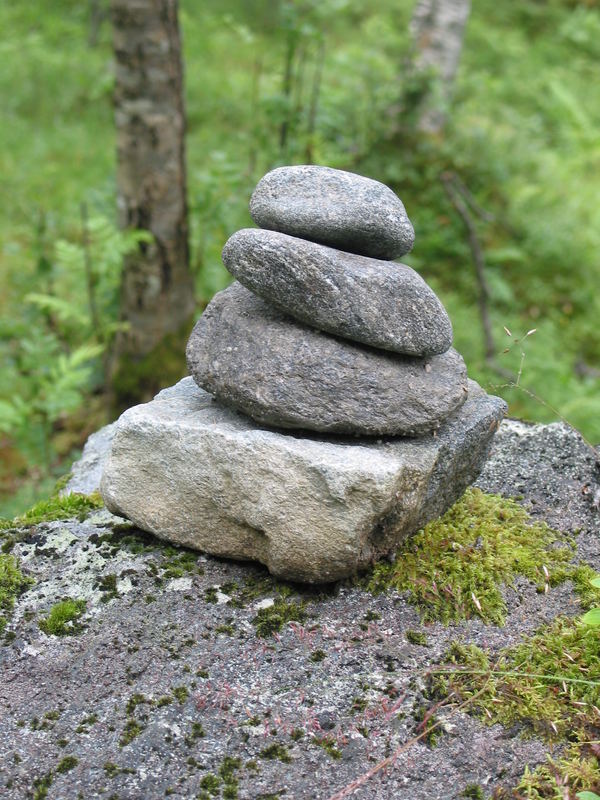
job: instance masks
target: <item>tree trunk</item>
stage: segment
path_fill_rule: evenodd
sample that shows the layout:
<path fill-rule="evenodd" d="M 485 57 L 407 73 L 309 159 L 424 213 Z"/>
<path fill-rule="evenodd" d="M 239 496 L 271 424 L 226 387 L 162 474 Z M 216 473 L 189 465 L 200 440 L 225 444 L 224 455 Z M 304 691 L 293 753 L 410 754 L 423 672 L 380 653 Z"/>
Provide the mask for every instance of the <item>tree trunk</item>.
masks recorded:
<path fill-rule="evenodd" d="M 417 123 L 417 129 L 431 133 L 440 133 L 444 125 L 453 84 L 459 63 L 466 24 L 469 16 L 471 4 L 470 0 L 417 0 L 410 26 L 410 30 L 415 43 L 416 53 L 413 66 L 415 73 L 429 79 L 428 84 L 419 103 Z"/>
<path fill-rule="evenodd" d="M 189 265 L 189 255 L 184 142 L 185 122 L 181 49 L 176 0 L 110 0 L 116 70 L 114 98 L 117 135 L 117 178 L 118 206 L 121 226 L 147 230 L 153 234 L 153 243 L 142 243 L 136 253 L 126 259 L 122 283 L 121 316 L 130 326 L 127 332 L 118 336 L 115 346 L 112 388 L 120 398 L 120 404 L 143 397 L 171 376 L 170 366 L 177 362 L 177 372 L 182 372 L 184 339 L 194 307 L 193 280 Z M 158 350 L 169 363 L 151 365 L 147 362 Z M 165 353 L 165 340 L 175 348 L 180 347 L 181 352 Z M 134 386 L 138 379 L 147 386 Z M 161 368 L 167 368 L 168 374 L 160 374 Z"/>

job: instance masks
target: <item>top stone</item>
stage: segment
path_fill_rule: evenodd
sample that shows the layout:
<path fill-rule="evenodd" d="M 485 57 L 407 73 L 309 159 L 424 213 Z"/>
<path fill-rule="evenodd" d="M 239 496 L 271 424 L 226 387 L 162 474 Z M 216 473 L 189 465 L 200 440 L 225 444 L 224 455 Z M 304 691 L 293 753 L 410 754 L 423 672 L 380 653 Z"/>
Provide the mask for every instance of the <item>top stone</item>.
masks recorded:
<path fill-rule="evenodd" d="M 250 200 L 250 214 L 259 227 L 310 240 L 342 250 L 375 258 L 391 260 L 409 252 L 414 242 L 414 231 L 401 200 L 384 184 L 353 173 L 320 166 L 288 166 L 272 170 L 260 180 Z"/>

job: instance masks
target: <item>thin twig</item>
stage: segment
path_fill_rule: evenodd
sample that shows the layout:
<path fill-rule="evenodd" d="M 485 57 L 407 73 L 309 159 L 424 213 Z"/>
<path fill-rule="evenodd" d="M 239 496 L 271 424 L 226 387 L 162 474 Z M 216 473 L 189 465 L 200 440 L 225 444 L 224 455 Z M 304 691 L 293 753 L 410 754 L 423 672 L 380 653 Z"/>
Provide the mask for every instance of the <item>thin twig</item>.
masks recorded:
<path fill-rule="evenodd" d="M 489 384 L 489 388 L 496 390 L 504 389 L 508 388 L 520 390 L 541 404 L 555 415 L 572 430 L 577 433 L 588 447 L 596 460 L 598 460 L 598 452 L 595 446 L 584 436 L 582 432 L 578 429 L 552 405 L 530 390 L 515 382 L 511 382 L 502 384 Z"/>
<path fill-rule="evenodd" d="M 478 670 L 469 668 L 453 667 L 448 666 L 426 670 L 426 674 L 453 674 L 484 675 L 490 676 L 494 675 L 538 679 L 542 679 L 558 683 L 567 683 L 588 685 L 598 687 L 598 681 L 594 681 L 563 676 L 555 676 L 544 674 L 533 673 L 510 670 L 495 670 L 491 669 L 483 670 Z"/>
<path fill-rule="evenodd" d="M 481 207 L 472 193 L 457 173 L 452 173 L 453 182 L 456 188 L 462 195 L 465 200 L 471 208 L 474 213 L 486 222 L 491 223 L 496 222 L 496 217 L 491 213 Z"/>
<path fill-rule="evenodd" d="M 491 294 L 485 273 L 485 257 L 473 219 L 464 198 L 464 193 L 466 189 L 454 173 L 444 172 L 441 176 L 443 186 L 454 208 L 460 217 L 466 229 L 473 262 L 478 289 L 478 306 L 484 335 L 486 363 L 502 376 L 508 379 L 512 379 L 513 375 L 498 364 L 496 360 L 496 347 L 493 336 L 489 310 L 489 303 Z"/>

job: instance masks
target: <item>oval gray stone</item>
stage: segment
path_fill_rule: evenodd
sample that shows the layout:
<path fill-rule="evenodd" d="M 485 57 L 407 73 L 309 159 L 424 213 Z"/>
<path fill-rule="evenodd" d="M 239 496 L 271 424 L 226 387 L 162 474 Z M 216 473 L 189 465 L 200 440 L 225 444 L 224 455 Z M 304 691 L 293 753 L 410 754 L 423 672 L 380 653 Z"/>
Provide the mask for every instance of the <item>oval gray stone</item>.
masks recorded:
<path fill-rule="evenodd" d="M 467 392 L 466 368 L 460 355 L 452 349 L 443 354 L 421 359 L 387 352 L 352 343 L 312 329 L 281 313 L 237 282 L 215 296 L 194 328 L 187 346 L 188 367 L 196 382 L 228 406 L 242 411 L 260 423 L 278 427 L 360 435 L 418 435 L 435 429 L 464 402 Z"/>
<path fill-rule="evenodd" d="M 250 201 L 250 214 L 259 227 L 282 232 L 343 250 L 381 259 L 393 259 L 410 251 L 414 242 L 414 231 L 403 204 L 390 188 L 379 182 L 356 174 L 327 167 L 305 165 L 281 167 L 270 171 L 258 182 Z"/>
<path fill-rule="evenodd" d="M 445 352 L 452 345 L 452 326 L 444 307 L 433 291 L 413 269 L 405 265 L 348 253 L 274 231 L 244 228 L 233 235 L 223 248 L 223 261 L 228 270 L 245 286 L 283 311 L 316 328 L 375 347 L 415 356 L 426 356 Z"/>

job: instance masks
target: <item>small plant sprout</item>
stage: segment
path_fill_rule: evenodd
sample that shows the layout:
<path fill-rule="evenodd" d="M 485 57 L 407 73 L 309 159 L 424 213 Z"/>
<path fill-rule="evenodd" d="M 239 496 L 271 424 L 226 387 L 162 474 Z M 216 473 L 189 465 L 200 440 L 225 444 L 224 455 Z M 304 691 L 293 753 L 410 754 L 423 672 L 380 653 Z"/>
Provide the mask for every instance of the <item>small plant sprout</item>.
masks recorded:
<path fill-rule="evenodd" d="M 514 385 L 518 387 L 520 385 L 525 357 L 525 351 L 523 343 L 527 338 L 536 333 L 537 329 L 535 328 L 530 330 L 519 338 L 514 338 L 512 332 L 505 326 L 503 326 L 506 335 L 512 339 L 512 343 L 503 350 L 503 354 L 510 352 L 515 347 L 520 347 L 520 360 L 518 372 Z"/>
<path fill-rule="evenodd" d="M 581 618 L 582 623 L 591 627 L 596 627 L 600 626 L 600 607 L 593 607 Z M 595 588 L 600 589 L 600 575 L 590 580 L 590 585 Z"/>

